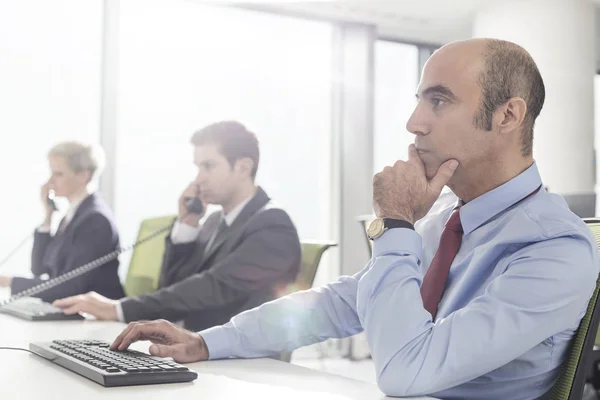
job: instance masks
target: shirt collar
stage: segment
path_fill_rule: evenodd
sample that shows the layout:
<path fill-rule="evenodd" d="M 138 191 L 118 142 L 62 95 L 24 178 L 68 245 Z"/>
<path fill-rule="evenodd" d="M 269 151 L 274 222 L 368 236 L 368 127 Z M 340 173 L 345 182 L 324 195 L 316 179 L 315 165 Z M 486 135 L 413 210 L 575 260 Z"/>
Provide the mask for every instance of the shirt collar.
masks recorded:
<path fill-rule="evenodd" d="M 504 184 L 482 195 L 462 206 L 460 210 L 460 216 L 464 234 L 468 234 L 492 218 L 526 197 L 534 192 L 542 183 L 541 177 L 535 161 L 530 167 L 523 172 Z M 464 204 L 459 200 L 458 205 Z"/>
<path fill-rule="evenodd" d="M 69 206 L 65 215 L 66 220 L 68 221 L 72 220 L 72 219 L 76 212 L 78 208 L 81 204 L 90 194 L 86 193 L 84 195 L 73 198 L 69 203 Z"/>
<path fill-rule="evenodd" d="M 222 215 L 222 219 L 223 217 L 227 226 L 231 226 L 235 220 L 239 215 L 243 209 L 249 202 L 254 196 L 254 194 L 239 204 L 227 214 L 223 216 L 223 212 Z"/>

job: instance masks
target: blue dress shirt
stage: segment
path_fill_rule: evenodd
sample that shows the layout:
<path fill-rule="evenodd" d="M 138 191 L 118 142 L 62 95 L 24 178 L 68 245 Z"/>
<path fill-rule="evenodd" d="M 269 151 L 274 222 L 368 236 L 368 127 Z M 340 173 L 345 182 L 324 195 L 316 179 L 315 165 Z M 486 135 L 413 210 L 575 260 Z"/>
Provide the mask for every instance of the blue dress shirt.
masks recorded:
<path fill-rule="evenodd" d="M 395 396 L 430 395 L 444 399 L 537 399 L 551 388 L 556 379 L 570 342 L 585 311 L 600 269 L 598 250 L 594 239 L 586 225 L 570 211 L 562 198 L 543 189 L 526 198 L 542 184 L 535 164 L 510 181 L 462 206 L 460 216 L 464 232 L 460 249 L 453 262 L 435 320 L 423 307 L 420 290 L 423 277 L 435 254 L 444 224 L 459 201 L 451 192 L 442 195 L 427 216 L 415 224 L 416 231 L 402 228 L 390 230 L 374 241 L 373 257 L 366 267 L 354 276 L 346 276 L 327 286 L 293 294 L 240 314 L 222 326 L 200 332 L 207 344 L 211 358 L 266 356 L 332 338 L 341 338 L 365 331 L 375 367 L 378 385 L 385 394 Z"/>

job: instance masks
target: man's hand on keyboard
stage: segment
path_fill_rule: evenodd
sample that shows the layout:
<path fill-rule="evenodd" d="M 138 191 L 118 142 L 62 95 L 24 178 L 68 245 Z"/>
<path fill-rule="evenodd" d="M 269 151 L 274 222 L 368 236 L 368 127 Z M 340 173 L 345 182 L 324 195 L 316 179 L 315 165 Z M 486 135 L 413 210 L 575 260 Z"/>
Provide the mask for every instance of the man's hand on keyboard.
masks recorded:
<path fill-rule="evenodd" d="M 53 302 L 54 306 L 62 309 L 64 313 L 69 315 L 81 312 L 90 314 L 101 320 L 111 320 L 116 321 L 118 320 L 117 311 L 117 306 L 118 300 L 111 300 L 95 292 L 88 292 L 90 293 L 64 298 Z"/>
<path fill-rule="evenodd" d="M 207 360 L 209 355 L 206 345 L 203 339 L 200 335 L 186 330 L 164 320 L 158 320 L 154 321 L 148 321 L 132 322 L 128 326 L 115 340 L 109 349 L 114 350 L 126 350 L 132 343 L 143 340 L 148 340 L 154 344 L 150 346 L 149 351 L 151 355 L 159 357 L 171 357 L 177 362 L 184 362 L 182 363 L 201 361 Z"/>

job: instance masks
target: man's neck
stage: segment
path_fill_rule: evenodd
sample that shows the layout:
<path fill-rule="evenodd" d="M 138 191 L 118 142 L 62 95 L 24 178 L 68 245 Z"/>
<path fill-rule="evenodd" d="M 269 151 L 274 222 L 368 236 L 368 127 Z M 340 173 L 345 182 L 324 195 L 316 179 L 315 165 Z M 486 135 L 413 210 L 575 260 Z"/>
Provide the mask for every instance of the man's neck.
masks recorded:
<path fill-rule="evenodd" d="M 68 200 L 70 204 L 75 203 L 88 196 L 89 192 L 86 186 L 84 188 L 73 193 L 68 196 L 67 197 Z"/>
<path fill-rule="evenodd" d="M 502 185 L 511 180 L 523 172 L 531 166 L 534 158 L 530 157 L 519 157 L 518 159 L 489 164 L 475 169 L 463 170 L 456 174 L 448 185 L 455 195 L 459 197 L 462 201 L 466 203 Z"/>
<path fill-rule="evenodd" d="M 240 204 L 247 200 L 255 194 L 257 190 L 257 186 L 253 183 L 243 186 L 238 190 L 227 204 L 222 204 L 224 214 L 227 215 Z"/>

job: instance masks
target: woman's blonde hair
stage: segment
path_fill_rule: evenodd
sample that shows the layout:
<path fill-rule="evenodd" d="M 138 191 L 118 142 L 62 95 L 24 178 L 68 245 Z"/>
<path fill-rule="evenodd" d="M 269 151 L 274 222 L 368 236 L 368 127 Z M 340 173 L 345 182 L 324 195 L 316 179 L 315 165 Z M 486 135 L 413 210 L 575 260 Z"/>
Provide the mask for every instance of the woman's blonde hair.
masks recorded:
<path fill-rule="evenodd" d="M 57 144 L 49 150 L 48 157 L 54 157 L 56 156 L 64 158 L 69 168 L 76 173 L 87 171 L 90 172 L 90 181 L 98 177 L 101 173 L 104 167 L 105 159 L 104 151 L 99 145 L 87 144 L 75 141 L 65 141 Z"/>

